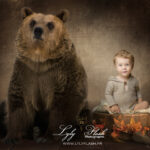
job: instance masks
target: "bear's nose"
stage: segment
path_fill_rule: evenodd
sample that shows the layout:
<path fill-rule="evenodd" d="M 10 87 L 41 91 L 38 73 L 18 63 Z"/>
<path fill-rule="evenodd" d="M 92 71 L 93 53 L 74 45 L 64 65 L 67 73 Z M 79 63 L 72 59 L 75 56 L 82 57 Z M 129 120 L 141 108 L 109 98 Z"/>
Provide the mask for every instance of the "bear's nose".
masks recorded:
<path fill-rule="evenodd" d="M 35 38 L 40 39 L 43 32 L 43 29 L 40 27 L 36 27 L 34 30 L 34 32 Z"/>

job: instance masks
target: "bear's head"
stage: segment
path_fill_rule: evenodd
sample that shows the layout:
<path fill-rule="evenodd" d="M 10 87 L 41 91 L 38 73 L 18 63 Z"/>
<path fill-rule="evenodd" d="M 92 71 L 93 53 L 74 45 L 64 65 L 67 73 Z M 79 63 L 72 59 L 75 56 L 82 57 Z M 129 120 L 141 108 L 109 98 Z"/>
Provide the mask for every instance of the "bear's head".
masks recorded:
<path fill-rule="evenodd" d="M 62 52 L 60 51 L 64 51 L 63 45 L 63 41 L 65 37 L 67 37 L 66 29 L 64 25 L 64 24 L 67 20 L 69 14 L 68 10 L 62 10 L 58 15 L 54 15 L 50 14 L 46 15 L 41 13 L 37 13 L 33 12 L 30 8 L 24 7 L 26 8 L 22 8 L 21 12 L 23 19 L 23 21 L 19 29 L 17 36 L 17 40 L 18 54 L 21 56 L 28 58 L 33 61 L 36 62 L 43 62 L 51 58 L 58 57 Z"/>

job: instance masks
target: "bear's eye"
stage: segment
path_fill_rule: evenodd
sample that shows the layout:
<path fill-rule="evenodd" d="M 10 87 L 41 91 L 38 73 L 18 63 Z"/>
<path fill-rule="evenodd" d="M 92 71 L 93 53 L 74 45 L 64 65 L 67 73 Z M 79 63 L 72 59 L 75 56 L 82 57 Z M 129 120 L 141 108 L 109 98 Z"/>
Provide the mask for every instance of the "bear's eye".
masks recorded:
<path fill-rule="evenodd" d="M 30 23 L 30 26 L 31 28 L 34 27 L 34 26 L 36 23 L 35 19 L 34 21 L 33 19 Z"/>
<path fill-rule="evenodd" d="M 52 30 L 54 27 L 54 23 L 53 22 L 49 22 L 47 25 L 47 27 L 50 29 L 48 30 Z"/>

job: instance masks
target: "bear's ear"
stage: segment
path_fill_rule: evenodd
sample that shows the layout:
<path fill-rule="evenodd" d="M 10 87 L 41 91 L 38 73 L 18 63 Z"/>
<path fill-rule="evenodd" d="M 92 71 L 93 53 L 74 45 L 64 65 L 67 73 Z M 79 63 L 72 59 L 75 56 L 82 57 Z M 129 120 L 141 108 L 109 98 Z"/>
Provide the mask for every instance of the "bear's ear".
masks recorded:
<path fill-rule="evenodd" d="M 21 14 L 23 19 L 24 19 L 28 16 L 32 14 L 33 14 L 33 12 L 31 8 L 25 7 L 21 9 Z"/>
<path fill-rule="evenodd" d="M 56 16 L 64 22 L 66 22 L 69 16 L 69 11 L 66 9 L 64 9 L 60 11 Z"/>

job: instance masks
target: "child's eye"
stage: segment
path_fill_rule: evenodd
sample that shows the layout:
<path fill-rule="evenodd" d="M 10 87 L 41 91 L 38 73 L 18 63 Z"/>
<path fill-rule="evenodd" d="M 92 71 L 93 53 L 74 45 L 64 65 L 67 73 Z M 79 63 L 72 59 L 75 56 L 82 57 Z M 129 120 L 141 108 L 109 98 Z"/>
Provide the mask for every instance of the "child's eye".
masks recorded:
<path fill-rule="evenodd" d="M 129 64 L 126 64 L 126 66 L 129 66 Z"/>
<path fill-rule="evenodd" d="M 122 66 L 122 64 L 119 64 L 119 66 Z"/>

